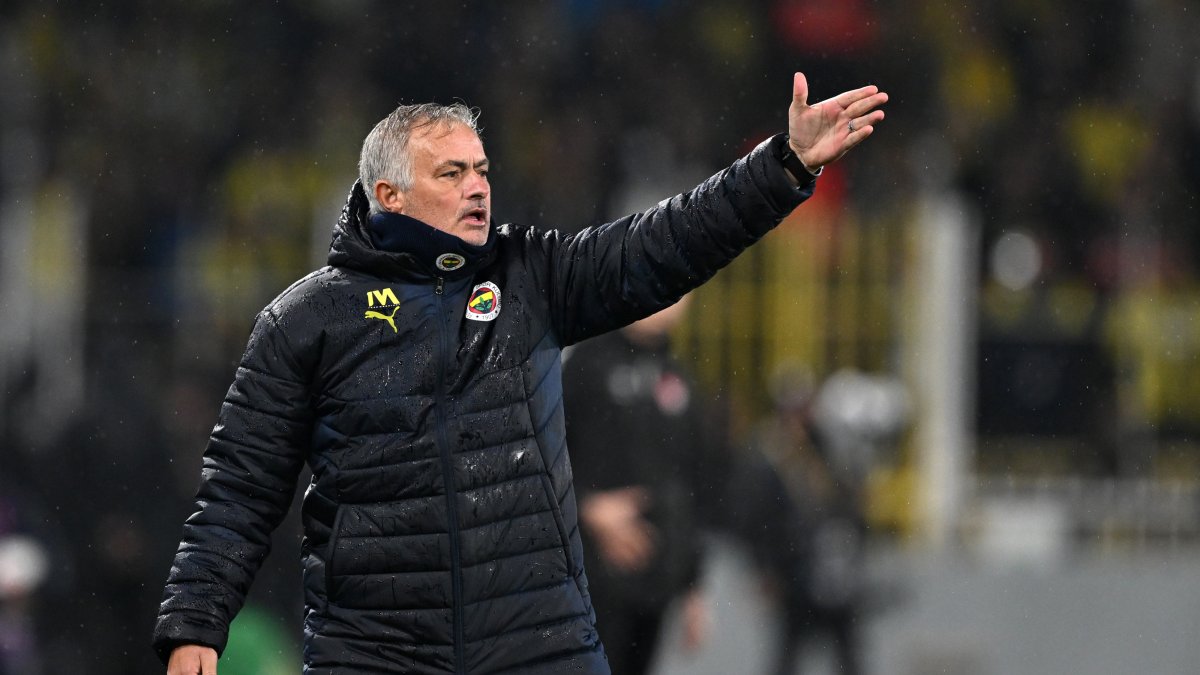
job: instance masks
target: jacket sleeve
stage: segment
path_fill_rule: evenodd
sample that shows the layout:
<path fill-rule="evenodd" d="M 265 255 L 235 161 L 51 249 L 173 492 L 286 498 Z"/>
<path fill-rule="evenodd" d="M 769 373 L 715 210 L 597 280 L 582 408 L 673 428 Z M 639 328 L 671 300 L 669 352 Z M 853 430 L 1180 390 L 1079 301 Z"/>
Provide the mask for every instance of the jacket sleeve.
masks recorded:
<path fill-rule="evenodd" d="M 786 138 L 779 134 L 758 145 L 751 153 L 690 191 L 668 199 L 649 210 L 557 240 L 548 236 L 552 325 L 564 346 L 627 324 L 667 306 L 707 280 L 774 227 L 813 192 L 815 178 L 806 175 L 798 188 L 788 179 L 780 159 Z"/>
<path fill-rule="evenodd" d="M 276 318 L 265 309 L 258 317 L 233 383 L 225 398 L 203 458 L 201 481 L 192 515 L 185 522 L 182 539 L 168 577 L 153 637 L 154 648 L 165 663 L 173 648 L 181 644 L 202 644 L 223 652 L 230 623 L 242 605 L 252 580 L 270 548 L 270 535 L 286 515 L 307 451 L 311 425 L 308 379 L 289 346 Z"/>

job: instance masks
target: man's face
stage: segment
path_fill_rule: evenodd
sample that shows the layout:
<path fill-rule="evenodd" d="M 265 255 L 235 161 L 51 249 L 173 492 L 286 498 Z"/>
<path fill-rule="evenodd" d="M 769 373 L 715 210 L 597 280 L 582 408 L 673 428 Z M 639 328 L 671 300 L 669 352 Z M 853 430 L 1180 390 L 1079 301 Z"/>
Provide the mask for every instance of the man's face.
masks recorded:
<path fill-rule="evenodd" d="M 468 244 L 481 245 L 487 241 L 490 218 L 491 196 L 487 175 L 489 164 L 481 141 L 475 132 L 462 124 L 431 124 L 416 130 L 409 140 L 414 181 L 412 188 L 403 194 L 400 212 L 444 232 L 457 236 Z"/>

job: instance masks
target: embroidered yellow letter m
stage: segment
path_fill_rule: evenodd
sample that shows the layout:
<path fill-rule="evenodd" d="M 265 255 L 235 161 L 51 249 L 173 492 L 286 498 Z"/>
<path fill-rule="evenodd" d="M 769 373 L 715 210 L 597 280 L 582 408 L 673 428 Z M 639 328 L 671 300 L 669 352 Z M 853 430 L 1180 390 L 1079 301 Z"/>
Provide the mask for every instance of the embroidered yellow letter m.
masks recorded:
<path fill-rule="evenodd" d="M 399 300 L 390 287 L 378 290 L 372 290 L 367 292 L 368 307 L 385 306 L 394 306 L 399 305 Z"/>

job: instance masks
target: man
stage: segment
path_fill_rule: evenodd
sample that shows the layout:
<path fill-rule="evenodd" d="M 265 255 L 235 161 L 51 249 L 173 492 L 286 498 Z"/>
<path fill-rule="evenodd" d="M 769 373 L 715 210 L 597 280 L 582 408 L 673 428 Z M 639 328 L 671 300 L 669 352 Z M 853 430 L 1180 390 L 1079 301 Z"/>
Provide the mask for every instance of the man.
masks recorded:
<path fill-rule="evenodd" d="M 835 452 L 837 427 L 826 412 L 831 396 L 837 397 L 837 376 L 817 388 L 808 370 L 801 367 L 781 367 L 772 378 L 773 411 L 752 433 L 750 451 L 730 474 L 728 522 L 735 537 L 745 544 L 763 579 L 763 587 L 780 615 L 779 630 L 767 672 L 771 675 L 793 674 L 806 657 L 826 643 L 834 672 L 850 675 L 861 674 L 861 640 L 866 589 L 863 572 L 866 525 L 861 499 L 867 461 Z M 841 409 L 861 410 L 862 406 L 837 406 Z"/>
<path fill-rule="evenodd" d="M 154 642 L 171 675 L 211 675 L 228 630 L 286 508 L 303 463 L 314 474 L 304 498 L 305 673 L 608 673 L 587 588 L 561 404 L 560 348 L 633 322 L 675 302 L 771 229 L 812 192 L 816 172 L 871 134 L 887 96 L 868 86 L 809 107 L 806 79 L 796 73 L 787 129 L 695 189 L 648 210 L 573 236 L 492 222 L 487 160 L 470 111 L 461 106 L 402 106 L 378 124 L 364 142 L 357 181 L 334 231 L 328 265 L 298 281 L 260 312 L 205 454 L 195 513 L 187 520 L 156 623 Z"/>
<path fill-rule="evenodd" d="M 664 615 L 674 600 L 680 600 L 686 646 L 697 647 L 706 633 L 707 613 L 698 585 L 702 555 L 700 510 L 712 481 L 710 462 L 724 449 L 710 413 L 696 394 L 690 376 L 670 354 L 670 330 L 684 317 L 689 296 L 652 316 L 572 348 L 564 363 L 563 383 L 567 434 L 577 490 L 586 566 L 599 629 L 613 673 L 637 675 L 647 672 L 655 654 Z"/>

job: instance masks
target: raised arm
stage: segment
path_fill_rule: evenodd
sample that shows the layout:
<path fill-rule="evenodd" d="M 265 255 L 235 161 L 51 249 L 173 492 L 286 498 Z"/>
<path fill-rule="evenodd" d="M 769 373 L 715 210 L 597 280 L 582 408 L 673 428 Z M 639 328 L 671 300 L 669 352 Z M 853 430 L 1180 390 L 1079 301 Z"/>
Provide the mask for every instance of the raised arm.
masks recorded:
<path fill-rule="evenodd" d="M 549 256 L 549 287 L 556 331 L 564 345 L 628 324 L 677 301 L 682 295 L 705 282 L 749 246 L 756 242 L 813 193 L 816 170 L 839 158 L 871 134 L 884 113 L 876 108 L 888 99 L 874 85 L 849 91 L 811 106 L 807 104 L 808 89 L 805 77 L 796 72 L 788 115 L 788 132 L 766 140 L 746 156 L 688 192 L 664 201 L 653 208 L 568 237 L 547 237 L 544 244 Z M 810 171 L 784 170 L 789 148 Z"/>

